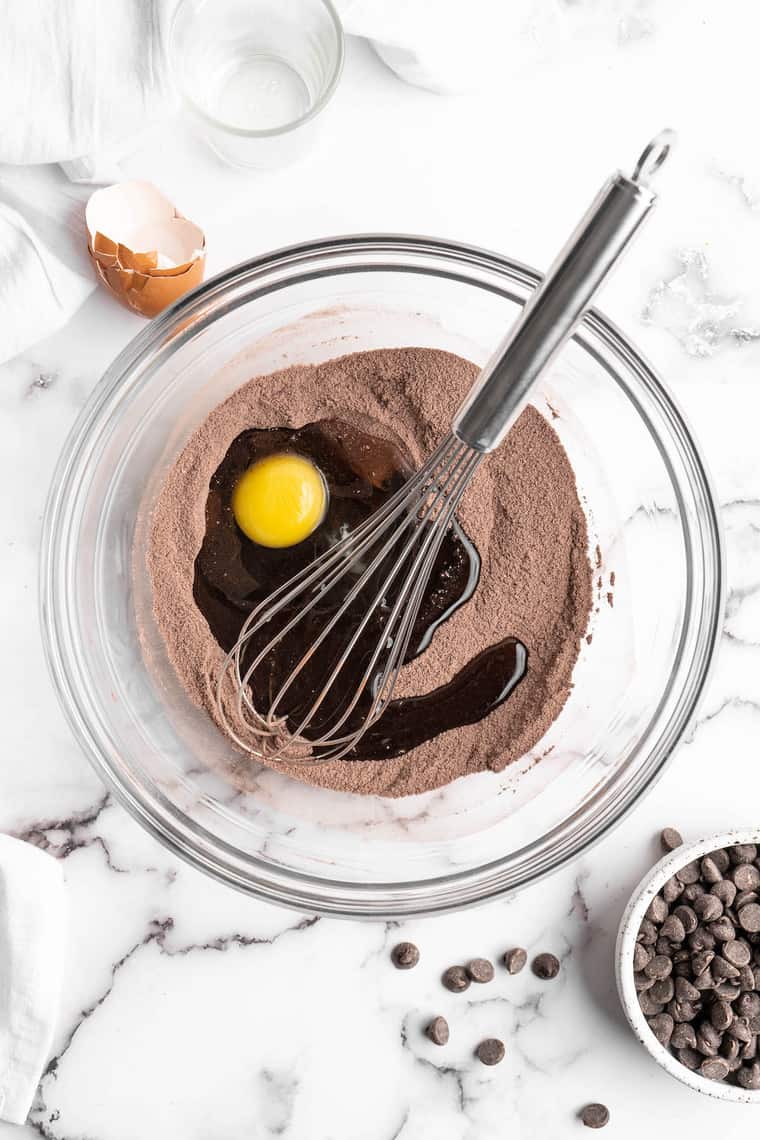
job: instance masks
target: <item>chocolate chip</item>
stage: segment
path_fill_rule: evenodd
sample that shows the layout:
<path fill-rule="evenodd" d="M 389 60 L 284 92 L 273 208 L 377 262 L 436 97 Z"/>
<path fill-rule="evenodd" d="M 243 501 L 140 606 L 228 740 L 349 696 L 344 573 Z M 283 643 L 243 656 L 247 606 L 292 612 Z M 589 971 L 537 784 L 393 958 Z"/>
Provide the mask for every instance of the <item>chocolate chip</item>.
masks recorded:
<path fill-rule="evenodd" d="M 655 955 L 645 967 L 643 972 L 648 976 L 657 980 L 665 978 L 669 976 L 672 970 L 672 960 L 665 955 Z"/>
<path fill-rule="evenodd" d="M 696 1046 L 696 1033 L 692 1024 L 685 1022 L 680 1023 L 675 1023 L 670 1041 L 671 1047 L 676 1049 L 689 1048 L 694 1049 Z M 737 1044 L 737 1054 L 738 1052 L 738 1042 Z"/>
<path fill-rule="evenodd" d="M 671 976 L 666 978 L 656 980 L 647 992 L 651 1001 L 661 1005 L 665 1005 L 673 999 L 675 990 L 674 982 Z"/>
<path fill-rule="evenodd" d="M 727 1001 L 723 1000 L 715 1001 L 710 1010 L 710 1019 L 711 1023 L 716 1030 L 721 1033 L 725 1032 L 733 1022 L 734 1015 L 730 1005 Z"/>
<path fill-rule="evenodd" d="M 683 844 L 683 840 L 681 834 L 677 829 L 670 827 L 665 827 L 660 834 L 660 840 L 662 848 L 666 853 L 674 850 Z"/>
<path fill-rule="evenodd" d="M 755 979 L 754 972 L 751 966 L 747 965 L 740 968 L 740 975 L 737 981 L 740 991 L 751 991 L 755 989 Z"/>
<path fill-rule="evenodd" d="M 742 1046 L 740 1052 L 740 1056 L 743 1061 L 752 1061 L 756 1058 L 757 1052 L 757 1036 L 754 1032 L 751 1039 Z M 749 1028 L 752 1028 L 750 1024 Z"/>
<path fill-rule="evenodd" d="M 736 885 L 730 880 L 724 879 L 712 886 L 710 892 L 722 902 L 725 907 L 731 907 L 736 897 L 737 891 Z"/>
<path fill-rule="evenodd" d="M 676 876 L 680 882 L 687 886 L 698 882 L 700 872 L 699 865 L 695 860 L 676 871 Z"/>
<path fill-rule="evenodd" d="M 606 1126 L 609 1121 L 610 1117 L 609 1111 L 606 1106 L 600 1103 L 590 1103 L 583 1108 L 580 1114 L 580 1119 L 585 1126 L 594 1129 L 598 1129 Z"/>
<path fill-rule="evenodd" d="M 683 924 L 678 916 L 671 914 L 666 918 L 662 924 L 660 932 L 661 936 L 669 940 L 674 943 L 682 943 L 687 935 Z"/>
<path fill-rule="evenodd" d="M 684 885 L 673 876 L 664 883 L 662 890 L 662 896 L 667 903 L 671 904 L 677 900 L 684 890 Z"/>
<path fill-rule="evenodd" d="M 471 981 L 464 967 L 460 966 L 451 966 L 443 974 L 441 979 L 443 986 L 453 993 L 460 993 L 466 990 L 470 986 Z"/>
<path fill-rule="evenodd" d="M 760 1012 L 760 994 L 753 992 L 751 993 L 742 993 L 737 1002 L 736 1011 L 740 1016 L 749 1018 L 754 1016 Z"/>
<path fill-rule="evenodd" d="M 425 1030 L 426 1035 L 432 1043 L 439 1046 L 443 1046 L 447 1044 L 450 1036 L 449 1025 L 445 1018 L 441 1016 L 436 1016 L 427 1026 Z"/>
<path fill-rule="evenodd" d="M 693 1071 L 697 1069 L 700 1064 L 702 1059 L 699 1053 L 694 1048 L 686 1047 L 678 1050 L 677 1056 L 681 1063 L 687 1068 Z"/>
<path fill-rule="evenodd" d="M 744 1018 L 736 1017 L 729 1027 L 727 1031 L 729 1035 L 741 1043 L 745 1044 L 751 1041 L 753 1034 Z"/>
<path fill-rule="evenodd" d="M 667 1048 L 670 1042 L 674 1029 L 675 1024 L 672 1017 L 667 1013 L 661 1013 L 648 1018 L 648 1023 L 655 1037 L 663 1046 Z"/>
<path fill-rule="evenodd" d="M 495 1065 L 501 1062 L 505 1055 L 505 1047 L 502 1041 L 494 1038 L 483 1040 L 476 1049 L 476 1054 L 478 1058 L 484 1065 L 491 1066 Z"/>
<path fill-rule="evenodd" d="M 676 999 L 670 1002 L 667 1010 L 677 1023 L 692 1022 L 697 1015 L 697 1008 L 696 1004 L 688 1001 L 680 1001 Z M 649 992 L 647 991 L 639 995 L 639 1003 L 643 1012 L 648 1013 L 644 1005 L 653 1006 L 657 1003 L 651 1003 L 649 996 Z M 650 1011 L 653 1015 L 661 1010 L 653 1007 Z"/>
<path fill-rule="evenodd" d="M 711 884 L 715 884 L 722 880 L 722 874 L 712 855 L 707 855 L 701 860 L 700 867 L 701 876 L 704 881 Z"/>
<path fill-rule="evenodd" d="M 698 926 L 694 932 L 685 936 L 690 950 L 713 950 L 715 947 L 715 935 L 710 933 L 706 926 Z"/>
<path fill-rule="evenodd" d="M 637 992 L 643 992 L 649 990 L 655 983 L 656 979 L 650 977 L 642 971 L 634 973 L 634 985 Z"/>
<path fill-rule="evenodd" d="M 739 969 L 723 957 L 715 957 L 711 966 L 711 971 L 714 978 L 718 981 L 736 978 L 739 976 Z"/>
<path fill-rule="evenodd" d="M 643 919 L 637 935 L 637 941 L 645 945 L 654 945 L 658 936 L 656 928 L 648 919 Z"/>
<path fill-rule="evenodd" d="M 717 1031 L 709 1021 L 703 1020 L 697 1027 L 696 1049 L 705 1056 L 715 1056 L 722 1041 L 722 1034 Z"/>
<path fill-rule="evenodd" d="M 637 943 L 634 948 L 633 957 L 633 967 L 636 972 L 641 971 L 653 957 L 653 953 L 649 948 Z M 506 968 L 510 969 L 508 963 Z M 511 973 L 516 971 L 510 970 Z"/>
<path fill-rule="evenodd" d="M 717 942 L 727 942 L 735 939 L 736 930 L 732 922 L 724 915 L 722 918 L 710 923 L 708 929 Z M 760 920 L 760 907 L 758 907 L 758 917 Z"/>
<path fill-rule="evenodd" d="M 560 963 L 558 958 L 553 954 L 544 952 L 538 955 L 533 959 L 532 966 L 533 973 L 539 978 L 543 980 L 550 980 L 555 978 L 559 972 L 560 968 Z"/>
<path fill-rule="evenodd" d="M 731 876 L 739 892 L 750 891 L 756 891 L 760 885 L 760 872 L 754 864 L 750 863 L 743 863 L 734 867 Z"/>
<path fill-rule="evenodd" d="M 746 863 L 752 863 L 757 857 L 757 847 L 753 844 L 739 844 L 732 846 L 729 850 L 729 855 L 731 862 L 735 865 Z"/>
<path fill-rule="evenodd" d="M 665 955 L 670 956 L 672 953 L 672 943 L 667 937 L 661 936 L 657 938 L 654 948 L 656 955 Z"/>
<path fill-rule="evenodd" d="M 751 903 L 742 908 L 739 912 L 739 920 L 740 924 L 744 930 L 753 933 L 760 931 L 760 905 L 756 903 Z"/>
<path fill-rule="evenodd" d="M 731 940 L 723 944 L 722 951 L 722 957 L 735 966 L 740 968 L 748 965 L 751 960 L 751 951 L 749 946 L 744 940 Z"/>
<path fill-rule="evenodd" d="M 524 948 L 518 947 L 505 953 L 503 960 L 508 972 L 512 975 L 519 973 L 524 967 L 527 961 L 527 952 Z"/>
<path fill-rule="evenodd" d="M 694 908 L 686 904 L 682 904 L 673 909 L 673 916 L 677 918 L 681 923 L 687 935 L 693 933 L 698 928 L 698 920 Z"/>
<path fill-rule="evenodd" d="M 734 911 L 738 913 L 746 905 L 760 901 L 760 895 L 754 890 L 738 891 L 733 906 Z"/>
<path fill-rule="evenodd" d="M 685 886 L 682 896 L 683 902 L 691 903 L 698 897 L 706 893 L 708 893 L 705 888 L 701 883 L 697 882 L 695 883 L 691 883 Z"/>
<path fill-rule="evenodd" d="M 663 922 L 668 914 L 668 905 L 660 895 L 655 895 L 652 899 L 646 913 L 646 917 L 651 921 L 657 925 Z"/>
<path fill-rule="evenodd" d="M 725 1079 L 729 1071 L 729 1067 L 726 1061 L 722 1057 L 706 1058 L 700 1065 L 700 1071 L 702 1075 L 709 1079 L 720 1081 Z"/>
<path fill-rule="evenodd" d="M 702 950 L 692 955 L 691 962 L 694 975 L 699 975 L 708 968 L 715 957 L 714 950 Z"/>
<path fill-rule="evenodd" d="M 391 959 L 395 967 L 402 970 L 410 969 L 414 967 L 418 964 L 420 957 L 420 952 L 416 945 L 410 942 L 401 942 L 395 946 L 391 952 Z"/>
<path fill-rule="evenodd" d="M 675 992 L 676 998 L 680 1001 L 684 1001 L 695 1002 L 700 1000 L 700 992 L 686 977 L 680 977 L 675 979 Z"/>
<path fill-rule="evenodd" d="M 723 1040 L 720 1050 L 721 1055 L 729 1062 L 736 1060 L 739 1056 L 741 1046 L 738 1040 L 734 1036 L 726 1035 Z"/>
<path fill-rule="evenodd" d="M 470 978 L 473 982 L 483 984 L 493 980 L 494 974 L 494 969 L 493 964 L 489 960 L 482 958 L 474 958 L 468 962 L 465 968 Z"/>
<path fill-rule="evenodd" d="M 723 914 L 723 905 L 719 898 L 712 894 L 706 894 L 697 898 L 694 902 L 693 909 L 698 918 L 705 922 L 712 922 L 721 918 Z"/>
<path fill-rule="evenodd" d="M 732 1002 L 738 997 L 741 992 L 741 988 L 738 984 L 727 981 L 722 981 L 715 985 L 713 992 L 717 997 L 727 1001 Z"/>
<path fill-rule="evenodd" d="M 638 993 L 638 999 L 640 1008 L 646 1017 L 658 1014 L 662 1012 L 664 1008 L 662 1004 L 652 1000 L 648 990 Z M 671 1006 L 676 1003 L 671 1002 Z"/>
<path fill-rule="evenodd" d="M 760 1065 L 757 1061 L 750 1065 L 744 1066 L 738 1070 L 736 1078 L 737 1082 L 743 1089 L 754 1090 L 760 1089 Z"/>
<path fill-rule="evenodd" d="M 700 991 L 705 991 L 713 989 L 716 983 L 710 969 L 708 969 L 693 977 L 693 985 Z"/>
<path fill-rule="evenodd" d="M 725 849 L 719 849 L 711 853 L 711 857 L 722 874 L 725 874 L 730 865 L 730 861 L 728 853 Z"/>

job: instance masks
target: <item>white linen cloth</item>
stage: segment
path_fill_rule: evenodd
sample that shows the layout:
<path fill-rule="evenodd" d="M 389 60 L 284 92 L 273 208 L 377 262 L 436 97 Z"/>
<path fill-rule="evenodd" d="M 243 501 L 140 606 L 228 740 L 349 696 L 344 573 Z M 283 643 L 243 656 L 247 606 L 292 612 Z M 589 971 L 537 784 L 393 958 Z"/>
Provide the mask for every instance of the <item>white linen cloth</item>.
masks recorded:
<path fill-rule="evenodd" d="M 48 854 L 22 841 L 0 835 L 0 1034 L 0 1118 L 15 1125 L 26 1121 L 44 1067 L 49 1057 L 60 1002 L 65 928 L 65 894 L 61 865 Z"/>
<path fill-rule="evenodd" d="M 83 257 L 85 245 L 74 248 L 68 210 L 75 204 L 81 217 L 84 191 L 77 200 L 53 190 L 49 171 L 38 188 L 28 177 L 20 194 L 16 167 L 59 162 L 71 182 L 113 182 L 119 179 L 118 160 L 139 134 L 173 112 L 176 102 L 169 77 L 164 47 L 175 0 L 0 0 L 0 322 L 0 364 L 61 327 L 94 287 L 93 274 Z M 439 92 L 466 90 L 491 72 L 483 54 L 502 40 L 495 30 L 510 6 L 502 0 L 469 0 L 463 12 L 462 0 L 335 0 L 347 33 L 369 38 L 383 60 L 405 80 Z"/>

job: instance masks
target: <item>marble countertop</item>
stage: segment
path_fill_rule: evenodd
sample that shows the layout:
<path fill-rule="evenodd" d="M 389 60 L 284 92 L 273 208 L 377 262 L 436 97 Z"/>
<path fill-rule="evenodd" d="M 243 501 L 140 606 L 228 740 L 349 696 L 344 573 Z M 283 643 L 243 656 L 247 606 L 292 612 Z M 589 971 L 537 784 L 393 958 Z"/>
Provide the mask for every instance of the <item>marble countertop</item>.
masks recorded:
<path fill-rule="evenodd" d="M 714 1103 L 676 1084 L 650 1061 L 623 1022 L 614 989 L 611 947 L 626 897 L 656 855 L 655 835 L 663 825 L 679 826 L 687 838 L 757 822 L 760 782 L 756 740 L 760 723 L 760 343 L 760 167 L 755 108 L 760 11 L 753 2 L 549 0 L 525 7 L 525 20 L 504 50 L 504 72 L 479 95 L 438 96 L 403 85 L 361 41 L 349 41 L 345 74 L 317 151 L 292 170 L 250 175 L 222 167 L 179 121 L 145 136 L 123 162 L 124 174 L 156 180 L 207 232 L 210 274 L 267 248 L 332 233 L 373 230 L 428 233 L 483 244 L 543 268 L 598 184 L 614 165 L 629 166 L 649 136 L 666 124 L 679 129 L 680 145 L 659 211 L 601 305 L 649 355 L 681 401 L 708 458 L 723 508 L 730 590 L 719 661 L 696 724 L 654 790 L 616 830 L 582 859 L 525 893 L 464 914 L 401 924 L 362 924 L 298 916 L 239 896 L 172 858 L 110 799 L 74 743 L 48 683 L 38 636 L 36 578 L 41 514 L 55 460 L 70 426 L 104 368 L 142 324 L 98 290 L 64 330 L 0 369 L 0 450 L 5 588 L 0 599 L 5 651 L 0 662 L 5 734 L 0 780 L 0 827 L 35 842 L 64 862 L 71 909 L 63 1003 L 54 1050 L 29 1122 L 17 1135 L 55 1140 L 228 1140 L 473 1140 L 565 1138 L 583 1133 L 575 1114 L 584 1103 L 600 1099 L 611 1107 L 610 1135 L 631 1139 L 665 1124 L 737 1138 L 756 1123 L 752 1108 Z M 526 971 L 455 999 L 437 981 L 444 966 L 477 954 L 494 956 L 515 944 L 560 953 L 561 977 L 543 987 Z M 419 1033 L 426 1014 L 445 1012 L 456 1031 L 444 1058 Z M 492 1071 L 470 1059 L 475 1041 L 494 1032 L 507 1042 L 507 1059 Z M 387 951 L 401 937 L 419 944 L 423 960 L 413 972 L 392 970 Z"/>

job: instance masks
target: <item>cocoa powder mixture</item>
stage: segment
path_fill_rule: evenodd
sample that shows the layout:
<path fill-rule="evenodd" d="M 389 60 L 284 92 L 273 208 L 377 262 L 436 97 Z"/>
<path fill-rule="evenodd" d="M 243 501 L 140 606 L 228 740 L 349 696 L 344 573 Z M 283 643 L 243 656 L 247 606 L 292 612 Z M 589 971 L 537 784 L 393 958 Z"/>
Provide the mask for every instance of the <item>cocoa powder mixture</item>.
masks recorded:
<path fill-rule="evenodd" d="M 526 408 L 504 445 L 482 464 L 459 510 L 459 520 L 482 557 L 481 581 L 473 598 L 438 631 L 429 649 L 402 670 L 396 696 L 420 695 L 444 683 L 482 649 L 509 635 L 516 637 L 528 648 L 528 672 L 507 701 L 482 721 L 440 735 L 395 760 L 338 761 L 315 767 L 287 767 L 290 776 L 317 785 L 355 793 L 400 797 L 440 787 L 461 776 L 486 769 L 499 771 L 533 747 L 560 713 L 570 691 L 572 673 L 586 629 L 592 598 L 592 573 L 587 554 L 587 528 L 570 463 L 556 433 L 536 409 Z M 214 410 L 192 436 L 167 476 L 152 517 L 148 557 L 155 616 L 174 668 L 192 700 L 216 720 L 214 697 L 217 673 L 224 656 L 193 599 L 194 562 L 205 533 L 205 505 L 210 479 L 236 435 L 248 427 L 297 426 L 335 416 L 384 438 L 403 441 L 416 462 L 421 462 L 442 436 L 478 371 L 472 363 L 451 354 L 431 349 L 405 348 L 352 354 L 315 366 L 296 366 L 249 381 Z M 232 778 L 242 782 L 253 761 L 242 754 L 233 762 Z"/>

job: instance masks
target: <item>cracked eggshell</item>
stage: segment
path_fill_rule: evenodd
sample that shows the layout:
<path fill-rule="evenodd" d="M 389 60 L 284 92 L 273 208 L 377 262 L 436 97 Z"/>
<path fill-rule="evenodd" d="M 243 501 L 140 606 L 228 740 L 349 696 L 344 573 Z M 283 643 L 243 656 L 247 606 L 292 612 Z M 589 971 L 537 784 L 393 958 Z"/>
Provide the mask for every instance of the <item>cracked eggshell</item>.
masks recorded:
<path fill-rule="evenodd" d="M 152 318 L 202 281 L 205 267 L 205 238 L 199 227 L 181 215 L 156 187 L 146 182 L 134 181 L 114 185 L 94 192 L 87 203 L 85 215 L 89 238 L 88 250 L 99 280 L 126 307 Z"/>

